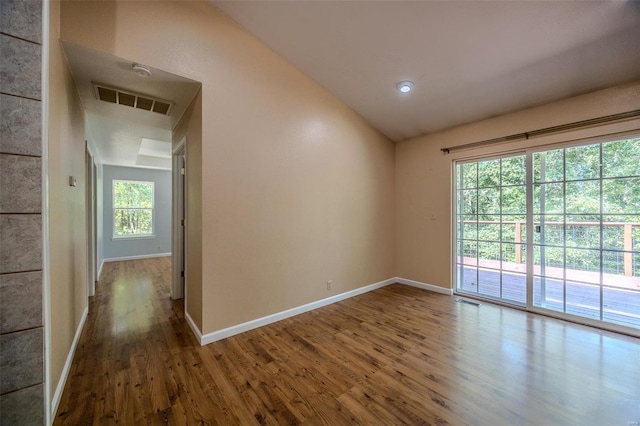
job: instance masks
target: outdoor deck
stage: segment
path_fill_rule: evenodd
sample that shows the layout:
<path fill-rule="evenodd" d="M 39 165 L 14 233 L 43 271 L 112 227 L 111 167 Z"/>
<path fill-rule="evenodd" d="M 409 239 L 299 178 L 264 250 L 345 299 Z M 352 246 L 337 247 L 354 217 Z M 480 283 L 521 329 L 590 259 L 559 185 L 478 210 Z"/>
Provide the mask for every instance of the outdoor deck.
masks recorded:
<path fill-rule="evenodd" d="M 561 268 L 547 268 L 546 274 L 555 278 L 546 278 L 545 282 L 546 298 L 542 297 L 542 281 L 540 277 L 534 277 L 534 305 L 563 313 L 563 294 L 566 294 L 566 313 L 600 320 L 600 286 L 596 284 L 599 280 L 599 273 L 582 271 L 567 270 L 566 288 L 563 287 Z M 524 265 L 504 263 L 502 277 L 502 295 L 501 292 L 499 262 L 481 260 L 479 265 L 467 265 L 476 259 L 465 259 L 465 265 L 459 271 L 459 277 L 462 281 L 460 288 L 465 291 L 526 304 L 526 277 L 524 273 Z M 640 278 L 619 276 L 611 274 L 604 274 L 604 282 L 611 286 L 602 286 L 602 321 L 631 327 L 640 328 Z"/>

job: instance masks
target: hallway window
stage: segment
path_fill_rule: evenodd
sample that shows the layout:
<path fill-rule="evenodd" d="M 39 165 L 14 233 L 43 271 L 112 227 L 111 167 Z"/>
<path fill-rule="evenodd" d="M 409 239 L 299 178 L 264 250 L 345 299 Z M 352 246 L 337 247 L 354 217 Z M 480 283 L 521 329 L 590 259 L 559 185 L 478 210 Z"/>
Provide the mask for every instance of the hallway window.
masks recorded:
<path fill-rule="evenodd" d="M 154 199 L 154 182 L 149 182 L 135 181 L 113 180 L 114 229 L 113 234 L 113 238 L 146 236 L 153 235 Z"/>

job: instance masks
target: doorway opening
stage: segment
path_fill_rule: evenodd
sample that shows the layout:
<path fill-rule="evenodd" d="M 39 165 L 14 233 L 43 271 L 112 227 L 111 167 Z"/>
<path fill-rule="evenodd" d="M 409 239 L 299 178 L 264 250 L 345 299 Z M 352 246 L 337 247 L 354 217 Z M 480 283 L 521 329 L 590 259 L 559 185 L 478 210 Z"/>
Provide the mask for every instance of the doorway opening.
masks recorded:
<path fill-rule="evenodd" d="M 184 270 L 185 228 L 174 229 L 173 216 L 185 217 L 185 175 L 180 175 L 179 186 L 174 187 L 172 171 L 174 148 L 180 146 L 182 163 L 176 166 L 179 170 L 184 168 L 186 141 L 182 136 L 191 126 L 189 109 L 200 90 L 201 83 L 157 68 L 147 67 L 148 75 L 143 78 L 133 69 L 139 63 L 64 41 L 60 41 L 85 113 L 86 147 L 86 179 L 87 278 L 90 296 L 94 294 L 95 286 L 105 263 L 160 257 L 175 256 L 179 263 L 177 273 L 181 275 Z M 114 182 L 154 182 L 151 199 L 136 196 L 143 192 L 134 190 L 136 185 L 131 184 L 126 196 L 117 198 Z M 184 298 L 184 280 L 178 280 L 176 286 L 165 289 L 172 299 Z M 174 205 L 174 191 L 178 191 L 179 206 Z M 173 279 L 167 267 L 165 277 Z"/>

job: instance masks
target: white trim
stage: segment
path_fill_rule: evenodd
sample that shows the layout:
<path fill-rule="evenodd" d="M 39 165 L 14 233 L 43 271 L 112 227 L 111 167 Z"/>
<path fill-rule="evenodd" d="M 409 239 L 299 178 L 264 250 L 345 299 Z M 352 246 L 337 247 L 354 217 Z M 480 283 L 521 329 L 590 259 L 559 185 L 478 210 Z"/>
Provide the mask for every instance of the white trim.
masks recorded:
<path fill-rule="evenodd" d="M 186 236 L 187 232 L 186 213 L 186 181 L 187 177 L 186 162 L 186 136 L 184 136 L 172 151 L 172 192 L 171 196 L 172 204 L 172 232 L 171 236 L 172 252 L 176 254 L 172 260 L 171 300 L 185 299 L 187 271 L 186 264 Z M 180 165 L 180 157 L 184 157 L 184 175 L 181 174 Z M 180 222 L 183 218 L 185 219 L 184 230 Z M 181 246 L 178 236 L 182 235 L 183 238 Z M 183 184 L 179 190 L 181 179 Z M 184 277 L 180 274 L 184 271 Z M 185 313 L 186 311 L 186 302 L 185 304 Z"/>
<path fill-rule="evenodd" d="M 205 345 L 266 325 L 294 316 L 359 295 L 374 290 L 387 286 L 396 282 L 396 278 L 391 278 L 386 280 L 343 293 L 303 305 L 277 313 L 253 320 L 217 331 L 200 336 L 200 345 Z"/>
<path fill-rule="evenodd" d="M 195 323 L 191 317 L 185 309 L 185 319 L 190 327 L 200 345 L 204 345 L 207 343 L 203 343 L 203 336 L 200 330 Z"/>
<path fill-rule="evenodd" d="M 263 317 L 203 335 L 192 319 L 189 314 L 185 312 L 185 318 L 196 338 L 202 346 L 254 329 L 335 303 L 359 295 L 396 283 L 410 286 L 437 293 L 453 296 L 453 290 L 438 286 L 398 277 L 395 277 L 333 296 Z"/>
<path fill-rule="evenodd" d="M 438 286 L 408 279 L 397 277 L 395 279 L 397 283 L 398 283 L 418 288 L 438 293 L 443 294 L 449 295 L 449 296 L 453 295 L 453 289 Z"/>
<path fill-rule="evenodd" d="M 135 235 L 118 236 L 114 236 L 110 239 L 113 241 L 129 241 L 134 240 L 132 241 L 141 240 L 148 240 L 155 239 L 157 238 L 156 234 L 133 234 Z"/>
<path fill-rule="evenodd" d="M 103 259 L 100 264 L 100 267 L 99 267 L 96 279 L 96 281 L 100 282 L 100 277 L 105 261 L 104 259 Z"/>
<path fill-rule="evenodd" d="M 41 109 L 42 113 L 41 122 L 41 133 L 42 195 L 42 209 L 41 213 L 42 233 L 42 278 L 43 282 L 42 307 L 44 334 L 44 402 L 45 424 L 49 425 L 53 423 L 51 411 L 51 332 L 52 328 L 51 319 L 50 262 L 49 221 L 48 143 L 49 111 L 49 73 L 50 51 L 50 6 L 49 1 L 42 1 L 42 34 L 41 57 Z"/>
<path fill-rule="evenodd" d="M 51 418 L 54 418 L 70 371 L 79 339 L 82 333 L 88 314 L 88 307 L 85 308 L 78 326 L 72 343 L 56 389 L 51 404 L 51 410 L 50 414 Z"/>
<path fill-rule="evenodd" d="M 143 259 L 152 258 L 164 257 L 168 257 L 172 255 L 170 251 L 167 253 L 161 253 L 151 254 L 139 255 L 120 257 L 112 258 L 108 258 L 104 259 L 102 264 L 100 268 L 100 272 L 102 271 L 102 267 L 106 262 L 112 262 Z"/>

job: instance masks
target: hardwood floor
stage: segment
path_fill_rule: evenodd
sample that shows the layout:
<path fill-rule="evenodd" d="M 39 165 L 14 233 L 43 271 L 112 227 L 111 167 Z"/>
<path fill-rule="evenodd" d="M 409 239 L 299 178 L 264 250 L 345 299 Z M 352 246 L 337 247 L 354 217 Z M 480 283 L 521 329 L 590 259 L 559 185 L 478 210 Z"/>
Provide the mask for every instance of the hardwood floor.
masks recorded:
<path fill-rule="evenodd" d="M 448 424 L 501 425 L 524 424 L 636 425 L 640 420 L 640 340 L 485 303 L 478 307 L 457 302 L 454 298 L 396 284 L 202 347 L 197 344 L 183 318 L 181 303 L 169 300 L 170 262 L 168 257 L 106 264 L 71 370 L 54 424 L 153 424 L 326 424 L 333 425 Z"/>

